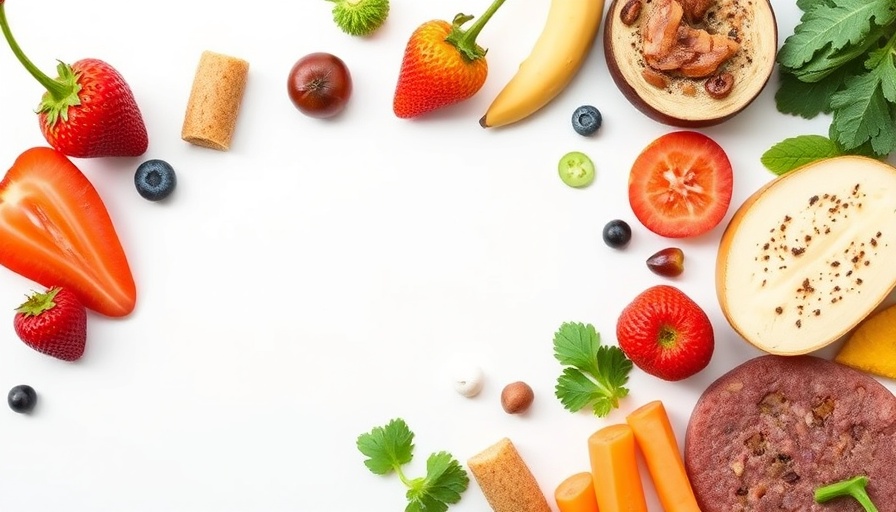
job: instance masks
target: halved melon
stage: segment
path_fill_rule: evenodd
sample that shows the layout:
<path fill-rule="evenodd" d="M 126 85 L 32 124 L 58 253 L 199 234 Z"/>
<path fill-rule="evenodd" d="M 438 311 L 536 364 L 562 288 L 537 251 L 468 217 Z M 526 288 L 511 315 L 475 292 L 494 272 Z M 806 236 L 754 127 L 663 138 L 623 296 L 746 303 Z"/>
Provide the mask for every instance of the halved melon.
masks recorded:
<path fill-rule="evenodd" d="M 716 289 L 722 311 L 732 328 L 746 340 L 766 352 L 783 355 L 796 355 L 815 351 L 839 339 L 873 311 L 896 286 L 896 168 L 874 159 L 855 156 L 843 156 L 814 162 L 775 179 L 748 198 L 735 213 L 721 238 L 716 267 Z"/>

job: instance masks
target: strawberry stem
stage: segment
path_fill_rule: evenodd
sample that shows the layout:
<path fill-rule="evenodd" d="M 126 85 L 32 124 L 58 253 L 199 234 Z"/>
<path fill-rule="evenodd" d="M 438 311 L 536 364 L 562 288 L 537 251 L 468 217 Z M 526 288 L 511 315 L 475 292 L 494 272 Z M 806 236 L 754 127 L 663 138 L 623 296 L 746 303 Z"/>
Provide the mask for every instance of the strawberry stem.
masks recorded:
<path fill-rule="evenodd" d="M 458 50 L 467 60 L 472 61 L 484 57 L 487 51 L 481 47 L 476 43 L 476 39 L 483 28 L 493 15 L 504 2 L 506 0 L 494 0 L 488 8 L 473 24 L 469 29 L 463 30 L 460 26 L 474 17 L 470 15 L 459 14 L 453 19 L 452 28 L 445 41 L 456 47 Z"/>
<path fill-rule="evenodd" d="M 21 49 L 12 34 L 6 17 L 4 0 L 0 0 L 0 29 L 16 57 L 25 68 L 48 92 L 50 97 L 43 100 L 40 109 L 49 113 L 51 124 L 60 114 L 65 120 L 67 108 L 73 105 L 77 105 L 81 102 L 77 96 L 81 86 L 77 83 L 77 77 L 68 65 L 60 62 L 57 68 L 60 74 L 60 80 L 51 78 L 34 65 Z"/>
<path fill-rule="evenodd" d="M 56 306 L 54 300 L 57 294 L 61 291 L 61 287 L 54 287 L 43 293 L 35 292 L 26 297 L 26 301 L 19 306 L 16 311 L 26 316 L 37 316 L 44 312 L 49 310 Z M 2 0 L 0 0 L 0 6 L 2 6 Z"/>

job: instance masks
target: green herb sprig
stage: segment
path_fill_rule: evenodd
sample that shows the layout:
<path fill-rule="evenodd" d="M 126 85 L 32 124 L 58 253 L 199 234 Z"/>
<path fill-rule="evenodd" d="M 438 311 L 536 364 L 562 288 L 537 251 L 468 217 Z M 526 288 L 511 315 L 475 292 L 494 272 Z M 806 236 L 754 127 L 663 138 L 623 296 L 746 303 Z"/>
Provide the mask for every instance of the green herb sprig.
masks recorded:
<path fill-rule="evenodd" d="M 445 512 L 450 504 L 457 503 L 468 486 L 469 478 L 465 470 L 452 455 L 444 451 L 431 454 L 426 461 L 426 473 L 424 477 L 408 478 L 401 468 L 413 459 L 414 443 L 414 434 L 403 419 L 395 418 L 382 427 L 376 427 L 357 438 L 357 447 L 367 458 L 363 462 L 373 474 L 385 475 L 394 471 L 407 489 L 406 495 L 408 502 L 404 512 Z"/>
<path fill-rule="evenodd" d="M 627 396 L 629 391 L 625 386 L 633 364 L 618 347 L 602 345 L 596 329 L 590 324 L 567 322 L 562 324 L 553 337 L 554 357 L 565 367 L 558 379 L 555 389 L 555 394 L 565 408 L 573 412 L 578 411 L 590 405 L 596 416 L 603 417 L 619 406 L 619 400 Z"/>
<path fill-rule="evenodd" d="M 853 478 L 823 486 L 815 489 L 814 498 L 816 502 L 823 503 L 838 497 L 848 496 L 852 497 L 861 504 L 865 512 L 878 512 L 878 510 L 871 500 L 866 491 L 868 480 L 868 476 L 860 475 Z"/>
<path fill-rule="evenodd" d="M 831 114 L 828 137 L 837 147 L 838 154 L 858 154 L 884 158 L 896 149 L 896 4 L 891 0 L 798 0 L 797 5 L 804 12 L 792 35 L 785 40 L 777 56 L 781 78 L 775 97 L 777 109 L 781 112 L 811 119 L 820 114 Z M 822 149 L 815 159 L 827 157 L 829 150 L 808 139 L 797 138 L 788 142 L 791 146 L 806 143 L 801 152 L 808 154 L 817 149 Z M 779 174 L 789 169 L 779 166 L 771 169 Z"/>

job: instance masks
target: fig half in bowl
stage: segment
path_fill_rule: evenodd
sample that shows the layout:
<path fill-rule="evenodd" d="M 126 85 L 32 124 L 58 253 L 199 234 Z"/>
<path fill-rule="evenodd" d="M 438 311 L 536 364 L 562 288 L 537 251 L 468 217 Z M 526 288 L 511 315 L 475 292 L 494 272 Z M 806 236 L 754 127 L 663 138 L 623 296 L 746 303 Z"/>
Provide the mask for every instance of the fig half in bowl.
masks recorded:
<path fill-rule="evenodd" d="M 609 7 L 604 34 L 604 49 L 609 71 L 616 85 L 634 106 L 653 119 L 666 124 L 683 127 L 702 127 L 721 123 L 743 110 L 758 96 L 768 81 L 774 68 L 777 49 L 777 26 L 770 0 L 614 0 Z"/>

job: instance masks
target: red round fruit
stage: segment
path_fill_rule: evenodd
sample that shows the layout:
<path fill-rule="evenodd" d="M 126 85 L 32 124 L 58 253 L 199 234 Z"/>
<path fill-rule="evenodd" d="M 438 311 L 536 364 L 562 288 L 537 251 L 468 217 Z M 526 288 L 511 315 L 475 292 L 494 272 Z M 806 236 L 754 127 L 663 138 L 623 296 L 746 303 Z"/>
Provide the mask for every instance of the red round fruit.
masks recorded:
<path fill-rule="evenodd" d="M 351 95 L 352 89 L 352 81 L 350 73 L 344 61 L 332 54 L 323 52 L 315 52 L 300 58 L 293 66 L 288 77 L 287 88 L 290 99 L 299 111 L 311 117 L 322 118 L 333 117 L 344 109 Z"/>
<path fill-rule="evenodd" d="M 645 290 L 636 297 L 622 311 L 617 321 L 616 334 L 619 347 L 634 364 L 646 373 L 668 381 L 682 380 L 696 374 L 707 366 L 714 352 L 714 333 L 710 320 L 702 308 L 678 288 L 667 285 L 656 285 Z"/>
<path fill-rule="evenodd" d="M 721 146 L 706 135 L 693 131 L 676 131 L 661 136 L 644 148 L 633 164 L 629 178 L 629 201 L 635 215 L 644 226 L 655 233 L 670 238 L 681 238 L 702 235 L 718 225 L 728 211 L 733 189 L 733 171 L 727 155 Z"/>

